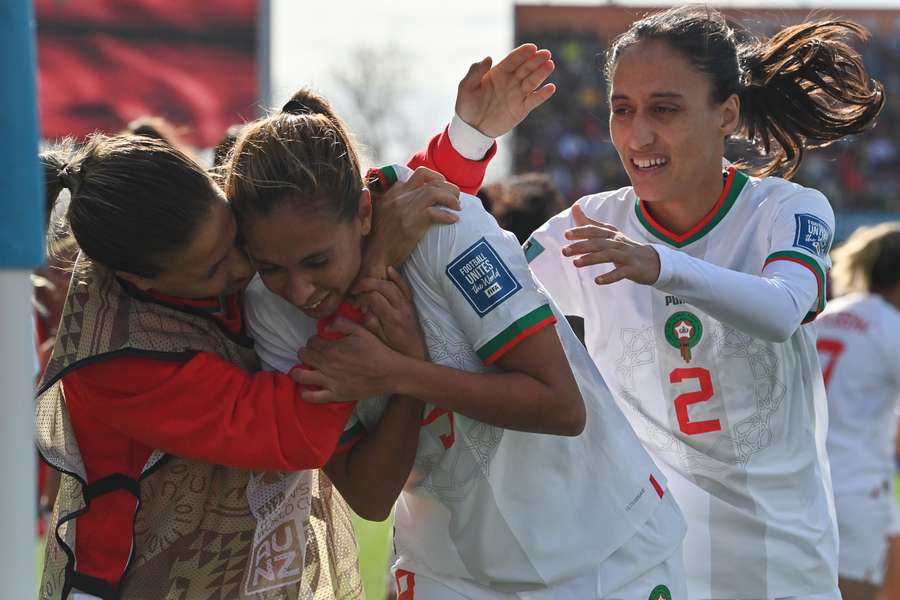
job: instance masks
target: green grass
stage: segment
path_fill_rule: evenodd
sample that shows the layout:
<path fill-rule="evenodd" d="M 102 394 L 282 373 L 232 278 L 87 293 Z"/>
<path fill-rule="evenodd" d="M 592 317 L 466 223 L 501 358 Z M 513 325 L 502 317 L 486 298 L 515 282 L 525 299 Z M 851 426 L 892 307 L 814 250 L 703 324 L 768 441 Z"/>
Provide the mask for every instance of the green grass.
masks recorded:
<path fill-rule="evenodd" d="M 388 575 L 388 569 L 393 521 L 392 517 L 383 522 L 374 522 L 366 521 L 358 517 L 354 517 L 354 526 L 358 541 L 360 565 L 366 596 L 370 600 L 383 600 L 385 594 Z"/>

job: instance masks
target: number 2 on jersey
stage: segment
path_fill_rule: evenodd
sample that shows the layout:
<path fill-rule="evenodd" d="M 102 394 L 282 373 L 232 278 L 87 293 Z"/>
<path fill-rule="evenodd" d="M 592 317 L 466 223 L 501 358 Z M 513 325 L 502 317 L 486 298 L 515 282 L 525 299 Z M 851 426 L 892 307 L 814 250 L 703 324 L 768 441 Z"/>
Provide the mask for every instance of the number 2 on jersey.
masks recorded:
<path fill-rule="evenodd" d="M 722 429 L 719 419 L 715 419 L 699 421 L 691 421 L 688 410 L 690 405 L 710 400 L 715 392 L 709 371 L 704 368 L 695 367 L 693 368 L 676 368 L 669 375 L 670 383 L 678 384 L 691 379 L 696 379 L 700 386 L 698 390 L 681 394 L 674 400 L 676 415 L 680 430 L 687 435 L 695 435 L 717 431 Z"/>
<path fill-rule="evenodd" d="M 834 368 L 839 358 L 844 350 L 844 344 L 839 340 L 828 338 L 821 338 L 817 340 L 816 347 L 821 357 L 826 357 L 827 361 L 823 369 L 823 377 L 825 385 L 828 386 Z"/>

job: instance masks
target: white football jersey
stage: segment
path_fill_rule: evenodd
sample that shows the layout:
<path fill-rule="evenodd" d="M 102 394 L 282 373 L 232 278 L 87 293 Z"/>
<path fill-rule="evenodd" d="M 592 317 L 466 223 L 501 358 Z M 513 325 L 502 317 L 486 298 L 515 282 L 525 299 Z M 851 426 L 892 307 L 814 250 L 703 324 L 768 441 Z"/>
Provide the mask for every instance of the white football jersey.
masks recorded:
<path fill-rule="evenodd" d="M 584 318 L 586 344 L 605 380 L 643 443 L 667 475 L 669 484 L 686 517 L 685 564 L 691 598 L 759 598 L 788 597 L 833 590 L 836 585 L 836 531 L 824 439 L 827 423 L 824 389 L 817 361 L 814 331 L 803 325 L 784 344 L 760 340 L 714 319 L 679 297 L 628 280 L 601 287 L 593 279 L 611 268 L 607 264 L 578 269 L 560 252 L 569 242 L 563 233 L 575 225 L 568 209 L 538 229 L 524 246 L 532 271 L 565 314 Z M 628 237 L 642 243 L 662 244 L 713 264 L 744 273 L 759 274 L 771 261 L 788 260 L 810 268 L 821 287 L 808 319 L 824 307 L 824 283 L 833 226 L 833 212 L 822 194 L 777 178 L 756 179 L 730 167 L 721 197 L 703 221 L 683 235 L 672 234 L 655 222 L 631 187 L 584 197 L 577 202 L 590 219 L 614 225 Z"/>
<path fill-rule="evenodd" d="M 817 346 L 827 388 L 829 413 L 828 449 L 835 494 L 889 494 L 892 487 L 895 445 L 893 435 L 896 430 L 895 408 L 900 397 L 900 311 L 877 295 L 852 294 L 833 300 L 816 323 L 818 335 Z"/>
<path fill-rule="evenodd" d="M 415 465 L 395 511 L 395 542 L 399 569 L 471 580 L 507 591 L 535 589 L 598 573 L 600 564 L 644 525 L 659 506 L 666 483 L 613 400 L 592 361 L 558 310 L 532 279 L 525 257 L 514 236 L 501 230 L 476 197 L 461 195 L 462 209 L 457 224 L 431 227 L 404 265 L 403 272 L 411 286 L 432 362 L 471 372 L 490 372 L 496 368 L 490 365 L 521 340 L 545 326 L 555 325 L 587 408 L 587 424 L 581 436 L 567 437 L 521 432 L 496 427 L 431 406 L 426 406 Z M 297 349 L 315 332 L 315 323 L 293 306 L 266 290 L 257 278 L 247 292 L 248 325 L 263 361 L 283 371 L 291 369 Z M 376 426 L 385 401 L 360 402 L 356 416 L 367 429 Z M 388 178 L 412 174 L 402 166 L 383 169 Z M 685 528 L 680 523 L 669 545 L 676 547 Z M 660 562 L 660 556 L 653 556 L 648 568 Z"/>

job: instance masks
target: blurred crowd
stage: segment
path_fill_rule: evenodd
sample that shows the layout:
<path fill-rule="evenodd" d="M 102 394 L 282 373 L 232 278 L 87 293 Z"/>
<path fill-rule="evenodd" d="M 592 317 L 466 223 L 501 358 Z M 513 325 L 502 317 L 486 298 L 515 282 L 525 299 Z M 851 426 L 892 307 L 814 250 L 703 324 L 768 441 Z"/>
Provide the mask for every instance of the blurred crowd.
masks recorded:
<path fill-rule="evenodd" d="M 514 172 L 538 171 L 548 173 L 569 203 L 586 194 L 629 185 L 627 177 L 609 140 L 605 82 L 602 75 L 602 66 L 608 41 L 594 32 L 555 30 L 519 32 L 519 42 L 531 41 L 553 52 L 556 69 L 552 79 L 560 88 L 553 100 L 537 110 L 517 128 L 514 146 Z M 872 38 L 862 50 L 865 62 L 871 73 L 884 84 L 887 91 L 887 101 L 877 127 L 860 138 L 835 144 L 808 154 L 795 180 L 799 183 L 817 188 L 827 195 L 836 211 L 900 211 L 900 147 L 900 99 L 891 92 L 900 89 L 900 36 Z M 732 159 L 748 156 L 744 146 L 735 144 L 728 154 Z"/>

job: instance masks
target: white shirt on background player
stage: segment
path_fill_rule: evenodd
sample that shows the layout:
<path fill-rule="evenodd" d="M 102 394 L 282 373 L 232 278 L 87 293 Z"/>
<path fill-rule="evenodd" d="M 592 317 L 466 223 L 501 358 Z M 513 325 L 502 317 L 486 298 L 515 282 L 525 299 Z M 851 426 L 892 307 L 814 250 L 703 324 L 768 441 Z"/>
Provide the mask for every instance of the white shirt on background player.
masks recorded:
<path fill-rule="evenodd" d="M 569 242 L 563 233 L 575 225 L 568 209 L 536 231 L 525 247 L 533 273 L 566 314 L 584 318 L 586 346 L 642 442 L 663 469 L 689 523 L 684 555 L 691 598 L 778 598 L 818 594 L 836 596 L 837 537 L 825 438 L 827 415 L 824 389 L 816 355 L 814 329 L 796 324 L 822 310 L 834 218 L 828 202 L 820 193 L 777 178 L 756 179 L 730 168 L 723 193 L 705 220 L 683 235 L 672 234 L 653 221 L 630 187 L 584 197 L 577 202 L 589 218 L 613 225 L 634 241 L 653 244 L 660 257 L 661 273 L 655 286 L 644 286 L 628 281 L 600 287 L 593 279 L 612 267 L 604 265 L 578 269 L 560 252 Z"/>
<path fill-rule="evenodd" d="M 871 492 L 893 479 L 896 423 L 895 410 L 900 399 L 900 311 L 877 294 L 852 294 L 832 300 L 817 322 L 819 353 L 828 392 L 829 414 L 828 450 L 831 463 L 835 495 Z"/>
<path fill-rule="evenodd" d="M 412 290 L 432 362 L 472 372 L 490 372 L 494 361 L 531 328 L 557 317 L 556 327 L 586 405 L 588 422 L 580 437 L 564 437 L 507 430 L 426 406 L 415 466 L 395 511 L 396 567 L 436 580 L 465 597 L 494 598 L 525 589 L 528 598 L 602 598 L 672 558 L 678 557 L 678 584 L 684 586 L 678 553 L 685 525 L 655 464 L 641 446 L 603 382 L 590 357 L 553 304 L 535 284 L 515 236 L 501 230 L 476 197 L 462 194 L 460 220 L 455 225 L 431 227 L 402 268 Z M 284 372 L 294 365 L 297 351 L 315 331 L 315 322 L 271 292 L 256 277 L 247 291 L 247 324 L 263 363 Z M 371 429 L 381 416 L 385 401 L 360 402 L 355 416 Z M 632 543 L 643 550 L 640 560 L 617 561 L 616 552 Z M 403 180 L 411 173 L 404 167 L 393 167 Z M 649 596 L 652 586 L 640 593 Z"/>
<path fill-rule="evenodd" d="M 827 446 L 831 463 L 838 523 L 841 540 L 839 570 L 840 576 L 879 585 L 883 578 L 884 561 L 887 553 L 887 537 L 891 532 L 895 502 L 893 490 L 896 421 L 895 410 L 900 399 L 900 311 L 877 294 L 851 294 L 832 301 L 817 322 L 819 337 L 817 344 L 828 393 L 829 427 Z"/>

